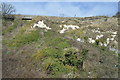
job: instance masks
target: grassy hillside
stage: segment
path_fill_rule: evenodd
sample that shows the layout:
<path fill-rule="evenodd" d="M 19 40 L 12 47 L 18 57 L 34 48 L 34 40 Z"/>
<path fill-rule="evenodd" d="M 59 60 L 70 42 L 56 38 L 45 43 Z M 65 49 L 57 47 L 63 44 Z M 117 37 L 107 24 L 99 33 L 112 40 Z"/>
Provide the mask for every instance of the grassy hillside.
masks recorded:
<path fill-rule="evenodd" d="M 38 17 L 34 17 L 31 21 L 26 21 L 18 19 L 16 19 L 13 21 L 4 21 L 3 19 L 3 29 L 2 33 L 3 37 L 3 48 L 2 52 L 3 56 L 3 77 L 6 78 L 117 78 L 118 76 L 118 54 L 119 50 L 117 53 L 118 47 L 118 35 L 117 31 L 118 27 L 117 18 L 115 17 L 98 16 L 92 17 L 80 18 L 60 17 L 40 16 L 36 16 Z M 38 23 L 38 21 L 42 21 L 42 20 L 47 27 L 51 28 L 52 29 L 42 28 L 44 26 L 43 24 L 41 28 L 39 26 L 33 27 L 34 25 Z M 71 29 L 73 28 L 67 28 L 63 27 L 66 25 L 67 26 L 71 25 L 72 26 L 79 26 L 79 28 Z M 63 30 L 64 32 L 62 33 L 59 32 Z"/>

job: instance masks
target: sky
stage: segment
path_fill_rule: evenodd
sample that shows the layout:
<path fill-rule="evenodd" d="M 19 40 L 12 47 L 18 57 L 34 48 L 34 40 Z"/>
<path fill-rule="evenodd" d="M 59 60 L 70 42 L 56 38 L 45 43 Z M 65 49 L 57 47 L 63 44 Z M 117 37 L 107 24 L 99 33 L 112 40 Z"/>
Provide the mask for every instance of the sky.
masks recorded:
<path fill-rule="evenodd" d="M 8 2 L 11 4 L 16 8 L 16 14 L 32 15 L 50 16 L 56 16 L 71 17 L 75 17 L 73 16 L 79 17 L 83 17 L 98 16 L 113 16 L 118 10 L 118 3 L 116 2 Z"/>

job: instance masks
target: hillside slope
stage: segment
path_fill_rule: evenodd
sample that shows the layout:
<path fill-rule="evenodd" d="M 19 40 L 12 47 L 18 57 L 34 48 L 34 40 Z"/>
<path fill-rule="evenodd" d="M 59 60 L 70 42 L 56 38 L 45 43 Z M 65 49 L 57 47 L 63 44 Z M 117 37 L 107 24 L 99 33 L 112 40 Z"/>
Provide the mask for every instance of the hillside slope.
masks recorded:
<path fill-rule="evenodd" d="M 16 19 L 13 21 L 4 21 L 3 19 L 3 51 L 2 49 L 3 57 L 3 77 L 6 78 L 60 78 L 117 78 L 118 76 L 118 52 L 119 54 L 118 45 L 118 35 L 119 35 L 117 31 L 118 27 L 117 18 L 115 17 L 98 16 L 94 17 L 79 18 L 61 17 L 39 16 L 33 18 L 33 20 L 29 21 L 19 20 L 21 19 Z"/>

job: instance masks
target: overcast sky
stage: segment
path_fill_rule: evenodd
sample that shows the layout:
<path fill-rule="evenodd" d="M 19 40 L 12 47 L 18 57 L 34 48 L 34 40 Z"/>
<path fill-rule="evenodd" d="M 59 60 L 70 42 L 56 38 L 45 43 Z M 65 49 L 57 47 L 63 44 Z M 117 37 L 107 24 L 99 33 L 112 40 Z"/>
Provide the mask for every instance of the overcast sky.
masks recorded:
<path fill-rule="evenodd" d="M 20 14 L 35 15 L 51 16 L 59 16 L 60 14 L 64 14 L 64 16 L 69 17 L 74 17 L 76 14 L 76 17 L 81 17 L 96 16 L 113 16 L 118 10 L 118 3 L 116 2 L 8 2 L 11 4 L 15 6 L 16 10 L 16 14 Z"/>

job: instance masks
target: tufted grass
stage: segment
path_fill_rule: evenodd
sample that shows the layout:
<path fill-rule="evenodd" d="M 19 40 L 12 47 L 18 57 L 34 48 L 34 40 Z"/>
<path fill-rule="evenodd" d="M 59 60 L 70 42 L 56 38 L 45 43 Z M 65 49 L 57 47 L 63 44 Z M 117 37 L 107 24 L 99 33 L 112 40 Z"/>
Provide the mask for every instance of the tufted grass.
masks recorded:
<path fill-rule="evenodd" d="M 38 31 L 32 31 L 29 33 L 18 35 L 16 35 L 13 39 L 9 41 L 8 45 L 12 47 L 20 47 L 26 44 L 29 44 L 38 40 L 39 39 L 39 35 Z"/>

